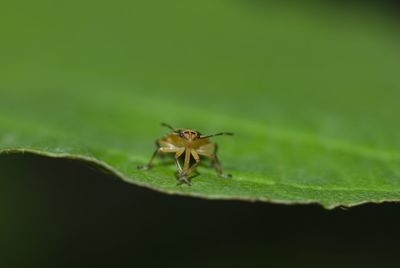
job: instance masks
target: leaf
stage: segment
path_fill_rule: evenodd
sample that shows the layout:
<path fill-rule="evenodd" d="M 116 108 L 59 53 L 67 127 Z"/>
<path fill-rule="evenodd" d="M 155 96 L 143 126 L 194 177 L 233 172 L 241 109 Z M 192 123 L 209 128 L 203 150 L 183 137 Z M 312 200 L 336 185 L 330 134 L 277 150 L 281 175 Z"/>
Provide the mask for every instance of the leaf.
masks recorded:
<path fill-rule="evenodd" d="M 266 4 L 262 5 L 210 0 L 170 4 L 158 0 L 156 9 L 154 3 L 124 3 L 112 6 L 96 2 L 96 12 L 92 12 L 93 4 L 84 2 L 77 10 L 73 4 L 55 12 L 51 5 L 41 2 L 23 11 L 11 3 L 0 21 L 5 29 L 0 47 L 2 60 L 0 78 L 0 149 L 2 153 L 17 152 L 31 152 L 52 157 L 70 158 L 88 162 L 129 182 L 164 192 L 210 198 L 270 201 L 277 203 L 319 203 L 328 208 L 371 202 L 400 201 L 400 146 L 398 121 L 400 92 L 398 27 L 385 16 L 368 10 L 344 12 L 339 16 L 324 7 L 308 4 L 301 8 Z M 177 185 L 173 161 L 158 159 L 152 171 L 138 171 L 135 166 L 146 163 L 154 149 L 154 141 L 168 131 L 158 125 L 165 121 L 175 126 L 193 128 L 205 133 L 220 131 L 235 131 L 235 137 L 215 137 L 224 169 L 233 175 L 232 179 L 218 178 L 206 163 L 199 168 L 200 175 L 193 179 L 193 186 Z M 33 9 L 39 19 L 29 19 Z"/>

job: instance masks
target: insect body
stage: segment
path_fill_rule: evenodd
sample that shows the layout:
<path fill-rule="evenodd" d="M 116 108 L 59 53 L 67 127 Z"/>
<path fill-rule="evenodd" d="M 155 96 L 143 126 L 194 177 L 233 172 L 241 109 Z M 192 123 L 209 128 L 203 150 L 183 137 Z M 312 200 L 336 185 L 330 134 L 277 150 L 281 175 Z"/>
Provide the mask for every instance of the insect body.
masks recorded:
<path fill-rule="evenodd" d="M 210 158 L 214 167 L 218 175 L 224 177 L 231 177 L 230 173 L 225 175 L 222 171 L 221 165 L 217 155 L 218 145 L 209 140 L 210 137 L 222 135 L 233 135 L 233 133 L 227 132 L 223 132 L 211 135 L 203 135 L 196 131 L 189 129 L 176 129 L 169 125 L 164 123 L 161 124 L 173 131 L 162 138 L 157 140 L 156 143 L 157 148 L 150 159 L 147 165 L 137 167 L 140 169 L 149 169 L 152 167 L 152 163 L 155 157 L 160 153 L 173 153 L 178 172 L 178 180 L 185 183 L 190 184 L 189 175 L 193 173 L 200 162 L 201 156 Z M 183 167 L 179 161 L 179 157 L 184 157 Z M 194 159 L 194 163 L 190 166 L 192 157 Z"/>

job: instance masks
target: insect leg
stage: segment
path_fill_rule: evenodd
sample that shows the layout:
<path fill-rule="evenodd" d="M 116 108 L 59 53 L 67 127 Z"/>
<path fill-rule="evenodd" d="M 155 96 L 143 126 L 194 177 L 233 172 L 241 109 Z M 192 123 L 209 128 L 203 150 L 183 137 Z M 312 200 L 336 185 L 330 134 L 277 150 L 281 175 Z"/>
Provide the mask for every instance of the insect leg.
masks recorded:
<path fill-rule="evenodd" d="M 212 152 L 209 151 L 211 150 L 202 150 L 198 153 L 201 155 L 203 155 L 211 158 L 212 164 L 212 166 L 216 169 L 217 175 L 222 177 L 229 178 L 233 176 L 230 174 L 225 174 L 222 169 L 221 164 L 217 155 L 218 148 L 218 144 L 214 144 L 214 151 Z"/>
<path fill-rule="evenodd" d="M 190 148 L 185 148 L 185 156 L 184 163 L 183 172 L 184 172 L 189 169 L 190 160 L 191 150 Z"/>
<path fill-rule="evenodd" d="M 193 157 L 196 162 L 189 168 L 183 168 L 180 173 L 178 178 L 180 182 L 183 182 L 189 185 L 191 185 L 190 180 L 187 175 L 188 175 L 194 171 L 199 164 L 200 162 L 200 157 L 194 149 L 190 150 L 191 149 L 186 149 L 185 161 L 187 159 L 191 160 L 190 159 L 190 155 L 193 155 Z M 188 165 L 189 165 L 188 161 L 187 164 Z M 190 153 L 187 153 L 188 152 Z"/>
<path fill-rule="evenodd" d="M 182 155 L 185 150 L 186 149 L 182 149 L 178 151 L 177 151 L 174 156 L 175 162 L 177 166 L 179 174 L 183 173 L 182 172 L 182 168 L 179 162 L 178 158 Z"/>
<path fill-rule="evenodd" d="M 214 143 L 213 146 L 214 144 L 214 149 L 213 154 L 216 156 L 218 152 L 218 144 Z M 216 166 L 216 161 L 214 156 L 213 158 L 211 154 L 210 158 L 211 156 L 211 166 L 214 167 Z"/>
<path fill-rule="evenodd" d="M 227 173 L 223 173 L 220 161 L 219 160 L 217 153 L 218 153 L 218 144 L 215 144 L 214 153 L 212 157 L 212 163 L 216 170 L 218 175 L 222 177 L 228 178 L 232 177 L 232 175 Z"/>
<path fill-rule="evenodd" d="M 140 165 L 136 168 L 143 170 L 146 170 L 151 169 L 152 165 L 152 163 L 155 158 L 160 152 L 160 148 L 159 148 L 155 150 L 152 156 L 146 165 Z"/>
<path fill-rule="evenodd" d="M 186 176 L 187 172 L 189 168 L 190 160 L 190 148 L 185 147 L 187 148 L 183 149 L 185 150 L 185 154 L 183 170 L 181 167 L 179 171 L 179 175 L 178 179 L 182 182 L 184 182 L 189 185 L 190 185 L 190 182 Z M 178 160 L 176 160 L 178 166 Z M 178 170 L 180 166 L 181 165 L 179 165 Z"/>
<path fill-rule="evenodd" d="M 176 152 L 180 149 L 178 148 L 174 148 L 160 147 L 160 146 L 157 140 L 156 145 L 158 147 L 154 152 L 148 163 L 146 165 L 138 166 L 138 169 L 146 170 L 151 169 L 152 165 L 152 163 L 157 155 L 160 153 L 171 153 Z"/>
<path fill-rule="evenodd" d="M 200 157 L 196 151 L 193 148 L 190 152 L 196 162 L 189 168 L 186 170 L 185 170 L 181 173 L 181 177 L 187 176 L 189 174 L 193 172 L 199 164 L 200 162 Z"/>

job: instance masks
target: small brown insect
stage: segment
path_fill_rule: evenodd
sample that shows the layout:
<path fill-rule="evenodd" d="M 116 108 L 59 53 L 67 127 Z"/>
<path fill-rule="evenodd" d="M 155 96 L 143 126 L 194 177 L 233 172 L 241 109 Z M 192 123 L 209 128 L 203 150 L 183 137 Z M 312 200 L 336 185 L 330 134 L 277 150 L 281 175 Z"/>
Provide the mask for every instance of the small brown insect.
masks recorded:
<path fill-rule="evenodd" d="M 190 180 L 188 176 L 195 171 L 200 162 L 200 156 L 211 158 L 212 164 L 215 168 L 218 175 L 224 177 L 231 177 L 230 173 L 225 175 L 222 171 L 221 165 L 217 155 L 218 145 L 210 141 L 208 138 L 221 135 L 233 135 L 233 133 L 227 132 L 223 132 L 211 135 L 203 135 L 196 131 L 189 129 L 176 129 L 165 123 L 161 124 L 173 131 L 162 138 L 157 140 L 156 143 L 157 148 L 150 159 L 147 165 L 137 167 L 140 169 L 149 169 L 152 167 L 152 163 L 155 157 L 160 153 L 175 153 L 174 158 L 179 173 L 178 178 L 179 182 L 184 182 L 190 185 Z M 179 161 L 179 157 L 184 155 L 183 168 Z M 190 166 L 191 156 L 194 159 L 195 163 Z"/>

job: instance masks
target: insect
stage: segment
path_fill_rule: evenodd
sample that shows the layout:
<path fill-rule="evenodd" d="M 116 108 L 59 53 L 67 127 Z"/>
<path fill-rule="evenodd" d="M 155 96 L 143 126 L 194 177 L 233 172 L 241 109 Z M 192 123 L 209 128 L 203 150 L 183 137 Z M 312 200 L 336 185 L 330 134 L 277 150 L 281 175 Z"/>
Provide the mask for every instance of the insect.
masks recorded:
<path fill-rule="evenodd" d="M 200 132 L 189 129 L 174 129 L 171 125 L 164 123 L 160 124 L 172 130 L 173 131 L 156 141 L 157 148 L 147 164 L 147 165 L 137 167 L 140 169 L 146 170 L 151 168 L 154 158 L 161 153 L 173 153 L 178 172 L 178 180 L 182 183 L 191 184 L 190 182 L 189 175 L 195 171 L 201 160 L 201 156 L 204 157 L 210 158 L 215 169 L 219 176 L 228 178 L 232 175 L 223 173 L 219 159 L 217 155 L 218 147 L 216 143 L 211 142 L 209 138 L 214 136 L 227 135 L 232 136 L 234 133 L 227 132 L 223 132 L 210 135 L 202 135 Z M 179 160 L 182 155 L 184 157 L 183 164 L 183 168 Z M 191 161 L 192 157 L 194 162 L 190 167 Z"/>

